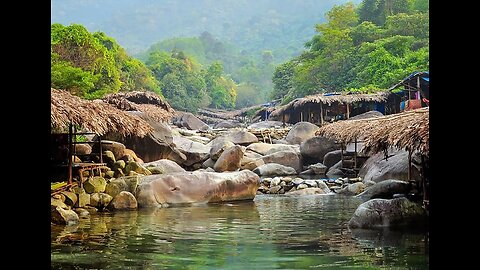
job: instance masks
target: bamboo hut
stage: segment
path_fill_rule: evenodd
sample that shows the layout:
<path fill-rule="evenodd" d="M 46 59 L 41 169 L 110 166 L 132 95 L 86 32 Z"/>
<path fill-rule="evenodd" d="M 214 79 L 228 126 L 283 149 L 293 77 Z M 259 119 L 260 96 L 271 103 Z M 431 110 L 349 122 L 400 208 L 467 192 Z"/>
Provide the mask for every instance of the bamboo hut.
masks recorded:
<path fill-rule="evenodd" d="M 109 104 L 98 100 L 94 101 L 88 101 L 72 95 L 68 92 L 63 90 L 58 90 L 51 88 L 51 123 L 52 133 L 57 133 L 68 130 L 70 124 L 77 126 L 88 131 L 102 136 L 108 132 L 118 132 L 124 136 L 133 135 L 143 137 L 153 130 L 151 126 L 144 120 L 128 114 L 121 110 Z"/>
<path fill-rule="evenodd" d="M 89 170 L 93 173 L 93 169 L 108 169 L 103 162 L 102 155 L 102 147 L 101 136 L 111 132 L 115 132 L 124 136 L 135 136 L 144 137 L 153 131 L 153 127 L 143 119 L 129 114 L 115 107 L 100 100 L 88 101 L 72 95 L 66 91 L 51 88 L 51 178 L 62 178 L 65 170 L 68 175 L 68 184 L 62 188 L 73 186 L 72 179 L 74 172 L 77 172 L 80 178 L 79 184 L 81 187 L 83 180 L 83 171 Z M 99 150 L 98 155 L 99 160 L 96 162 L 74 162 L 76 144 L 90 144 L 93 142 L 76 142 L 76 135 L 92 135 L 97 134 L 97 141 Z M 82 133 L 77 133 L 76 128 L 82 129 Z"/>
<path fill-rule="evenodd" d="M 143 112 L 145 116 L 153 120 L 161 122 L 166 122 L 170 120 L 173 115 L 175 111 L 162 97 L 157 94 L 152 92 L 138 91 L 134 91 L 132 92 L 123 92 L 112 94 L 105 96 L 102 100 L 107 103 L 111 104 L 117 108 L 121 110 L 128 111 L 138 111 Z"/>
<path fill-rule="evenodd" d="M 385 104 L 391 92 L 377 92 L 372 94 L 354 93 L 322 93 L 295 99 L 287 104 L 276 109 L 269 115 L 274 119 L 280 121 L 292 123 L 303 121 L 307 121 L 313 123 L 322 125 L 326 121 L 331 121 L 341 119 L 347 119 L 351 116 L 357 115 L 367 111 L 376 109 L 385 112 Z"/>
<path fill-rule="evenodd" d="M 341 121 L 323 126 L 316 133 L 317 136 L 322 136 L 333 139 L 344 144 L 360 140 L 364 140 L 363 152 L 368 153 L 386 152 L 388 148 L 393 147 L 409 151 L 409 180 L 411 176 L 412 153 L 416 152 L 420 154 L 421 162 L 421 179 L 425 205 L 428 206 L 428 187 L 429 175 L 428 171 L 429 165 L 429 107 L 422 108 L 386 116 L 364 119 Z"/>

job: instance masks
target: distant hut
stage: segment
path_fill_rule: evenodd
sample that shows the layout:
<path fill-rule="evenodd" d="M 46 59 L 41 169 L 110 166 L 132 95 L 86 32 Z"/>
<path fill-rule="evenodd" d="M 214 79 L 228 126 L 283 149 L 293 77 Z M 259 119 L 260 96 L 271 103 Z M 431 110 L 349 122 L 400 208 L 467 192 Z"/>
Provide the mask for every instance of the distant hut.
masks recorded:
<path fill-rule="evenodd" d="M 377 110 L 385 114 L 388 108 L 384 107 L 391 92 L 384 92 L 380 91 L 372 94 L 354 93 L 322 93 L 298 98 L 285 105 L 278 108 L 270 114 L 271 119 L 291 123 L 296 123 L 302 121 L 306 121 L 321 125 L 326 121 L 332 121 L 342 119 L 347 119 L 351 116 L 360 114 L 370 110 Z"/>
<path fill-rule="evenodd" d="M 422 108 L 386 116 L 364 119 L 341 121 L 323 126 L 316 133 L 317 136 L 323 136 L 337 141 L 343 144 L 360 140 L 364 141 L 363 152 L 367 153 L 386 152 L 388 148 L 393 147 L 409 151 L 409 179 L 411 174 L 411 157 L 413 152 L 419 152 L 421 159 L 421 172 L 425 203 L 428 204 L 428 187 L 429 175 L 428 171 L 429 165 L 429 107 Z"/>
<path fill-rule="evenodd" d="M 398 112 L 411 110 L 420 108 L 425 107 L 429 105 L 429 71 L 424 71 L 420 72 L 414 72 L 409 75 L 388 89 L 388 91 L 392 92 L 395 99 L 395 103 L 398 104 L 398 108 L 395 109 L 399 111 Z M 399 89 L 398 91 L 395 89 Z"/>

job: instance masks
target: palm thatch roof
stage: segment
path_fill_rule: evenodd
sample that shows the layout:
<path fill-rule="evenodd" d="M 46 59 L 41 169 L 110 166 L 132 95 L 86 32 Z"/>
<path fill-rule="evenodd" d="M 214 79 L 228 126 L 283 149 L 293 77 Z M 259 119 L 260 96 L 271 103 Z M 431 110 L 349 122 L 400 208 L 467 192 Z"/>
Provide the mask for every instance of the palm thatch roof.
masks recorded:
<path fill-rule="evenodd" d="M 131 92 L 123 92 L 112 94 L 106 96 L 102 99 L 103 101 L 113 105 L 119 109 L 126 111 L 139 111 L 143 112 L 146 116 L 156 121 L 164 122 L 170 120 L 173 115 L 175 111 L 162 97 L 157 94 L 152 92 L 138 91 L 133 91 Z"/>
<path fill-rule="evenodd" d="M 356 140 L 365 140 L 363 151 L 367 153 L 375 153 L 386 149 L 391 146 L 412 151 L 418 151 L 425 156 L 429 157 L 429 107 L 423 108 L 391 115 L 373 118 L 353 120 L 344 120 L 322 126 L 316 133 L 317 136 L 322 136 L 346 143 L 352 142 Z"/>
<path fill-rule="evenodd" d="M 285 111 L 298 108 L 299 107 L 309 103 L 319 103 L 331 105 L 332 103 L 337 102 L 340 104 L 349 104 L 357 102 L 385 102 L 390 94 L 390 92 L 380 91 L 375 93 L 370 94 L 356 93 L 335 93 L 328 95 L 321 93 L 313 95 L 306 96 L 302 98 L 297 98 L 273 111 L 271 115 L 274 116 L 278 116 L 282 115 Z"/>
<path fill-rule="evenodd" d="M 52 130 L 67 130 L 70 123 L 81 127 L 88 131 L 103 135 L 109 132 L 117 132 L 124 136 L 132 135 L 143 137 L 154 129 L 144 120 L 126 113 L 100 100 L 91 101 L 85 100 L 73 95 L 66 91 L 51 88 L 51 124 Z"/>

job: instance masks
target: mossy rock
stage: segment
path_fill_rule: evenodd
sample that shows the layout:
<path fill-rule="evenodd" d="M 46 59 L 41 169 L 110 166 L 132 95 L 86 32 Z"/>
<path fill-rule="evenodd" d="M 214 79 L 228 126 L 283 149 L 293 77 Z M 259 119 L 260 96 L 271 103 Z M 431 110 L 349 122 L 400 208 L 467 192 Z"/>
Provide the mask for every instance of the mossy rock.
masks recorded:
<path fill-rule="evenodd" d="M 76 204 L 77 200 L 78 199 L 76 194 L 74 192 L 66 191 L 62 191 L 61 194 L 63 194 L 65 197 L 65 204 L 70 206 L 72 207 Z"/>
<path fill-rule="evenodd" d="M 121 170 L 125 169 L 126 165 L 126 162 L 123 160 L 119 160 L 115 162 L 112 166 L 112 170 L 114 171 L 118 169 L 122 169 Z"/>
<path fill-rule="evenodd" d="M 80 193 L 82 194 L 78 194 L 78 199 L 76 205 L 76 207 L 84 207 L 90 204 L 90 194 L 84 193 Z"/>
<path fill-rule="evenodd" d="M 131 162 L 127 164 L 125 168 L 125 172 L 128 176 L 131 170 L 132 171 L 133 171 L 140 174 L 147 175 L 151 175 L 152 173 L 146 168 L 142 165 L 136 162 Z"/>
<path fill-rule="evenodd" d="M 110 171 L 105 172 L 105 178 L 109 179 L 114 178 L 114 171 L 112 170 L 108 170 Z"/>
<path fill-rule="evenodd" d="M 128 190 L 128 186 L 123 178 L 118 178 L 113 180 L 112 180 L 107 184 L 105 189 L 105 193 L 108 194 L 113 197 L 117 196 L 121 191 L 126 191 Z"/>
<path fill-rule="evenodd" d="M 104 192 L 107 183 L 105 179 L 102 177 L 97 176 L 92 178 L 91 178 L 84 183 L 83 186 L 86 192 L 90 194 L 93 193 Z"/>
<path fill-rule="evenodd" d="M 92 193 L 90 197 L 90 205 L 96 207 L 96 208 L 101 210 L 103 209 L 112 201 L 113 197 L 105 193 Z"/>
<path fill-rule="evenodd" d="M 103 152 L 103 162 L 107 163 L 107 164 L 110 168 L 116 161 L 115 157 L 112 151 L 111 151 L 108 150 Z"/>

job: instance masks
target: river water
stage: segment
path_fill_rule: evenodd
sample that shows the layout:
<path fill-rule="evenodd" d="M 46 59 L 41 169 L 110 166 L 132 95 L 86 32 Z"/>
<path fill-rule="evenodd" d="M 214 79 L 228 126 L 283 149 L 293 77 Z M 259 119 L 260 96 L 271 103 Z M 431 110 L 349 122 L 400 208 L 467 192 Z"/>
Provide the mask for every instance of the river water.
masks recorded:
<path fill-rule="evenodd" d="M 141 209 L 134 211 L 92 214 L 89 219 L 82 219 L 79 225 L 71 226 L 51 225 L 51 269 L 353 269 L 429 269 L 428 231 L 424 229 L 412 230 L 349 230 L 347 226 L 348 221 L 361 201 L 353 197 L 337 195 L 316 195 L 297 197 L 281 195 L 257 195 L 254 201 L 152 209 Z"/>

